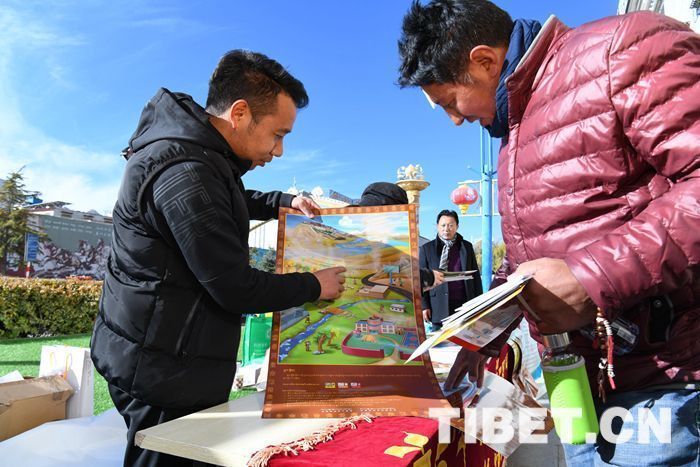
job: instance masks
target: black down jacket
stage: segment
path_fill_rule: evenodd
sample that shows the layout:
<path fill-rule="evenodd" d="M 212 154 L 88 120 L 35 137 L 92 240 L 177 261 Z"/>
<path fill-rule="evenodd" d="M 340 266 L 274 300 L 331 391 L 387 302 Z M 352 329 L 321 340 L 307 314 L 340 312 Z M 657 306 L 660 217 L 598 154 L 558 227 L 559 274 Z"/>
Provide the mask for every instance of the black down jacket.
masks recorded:
<path fill-rule="evenodd" d="M 133 155 L 129 158 L 113 215 L 114 221 L 112 247 L 91 343 L 91 355 L 96 368 L 108 381 L 137 399 L 152 405 L 173 408 L 207 407 L 226 401 L 232 385 L 240 336 L 240 314 L 275 311 L 318 299 L 321 285 L 311 273 L 271 274 L 250 268 L 248 242 L 249 220 L 276 218 L 279 206 L 290 206 L 292 196 L 278 192 L 264 193 L 245 189 L 240 178 L 251 164 L 238 158 L 222 136 L 211 124 L 205 111 L 188 96 L 161 89 L 146 106 L 130 145 Z"/>

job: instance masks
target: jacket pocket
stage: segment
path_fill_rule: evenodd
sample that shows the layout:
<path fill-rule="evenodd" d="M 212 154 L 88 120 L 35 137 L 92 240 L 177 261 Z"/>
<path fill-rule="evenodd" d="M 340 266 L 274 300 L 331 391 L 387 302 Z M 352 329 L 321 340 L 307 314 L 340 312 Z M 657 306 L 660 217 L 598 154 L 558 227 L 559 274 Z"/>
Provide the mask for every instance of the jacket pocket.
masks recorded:
<path fill-rule="evenodd" d="M 182 357 L 187 357 L 188 355 L 186 350 L 196 323 L 196 318 L 199 313 L 200 306 L 204 297 L 204 292 L 201 291 L 187 315 L 181 332 L 176 342 L 175 351 L 176 355 Z"/>

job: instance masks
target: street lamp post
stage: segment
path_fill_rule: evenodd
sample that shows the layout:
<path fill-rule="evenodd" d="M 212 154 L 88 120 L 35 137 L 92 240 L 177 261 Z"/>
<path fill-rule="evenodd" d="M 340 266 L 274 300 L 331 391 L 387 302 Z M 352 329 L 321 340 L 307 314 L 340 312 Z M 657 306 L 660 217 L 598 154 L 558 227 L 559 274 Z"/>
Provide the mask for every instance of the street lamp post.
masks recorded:
<path fill-rule="evenodd" d="M 483 290 L 489 290 L 491 282 L 493 265 L 492 256 L 492 220 L 493 214 L 492 203 L 492 183 L 494 174 L 492 160 L 493 160 L 492 147 L 492 142 L 488 133 L 483 127 L 480 134 L 481 164 L 481 187 L 482 213 L 482 282 Z"/>

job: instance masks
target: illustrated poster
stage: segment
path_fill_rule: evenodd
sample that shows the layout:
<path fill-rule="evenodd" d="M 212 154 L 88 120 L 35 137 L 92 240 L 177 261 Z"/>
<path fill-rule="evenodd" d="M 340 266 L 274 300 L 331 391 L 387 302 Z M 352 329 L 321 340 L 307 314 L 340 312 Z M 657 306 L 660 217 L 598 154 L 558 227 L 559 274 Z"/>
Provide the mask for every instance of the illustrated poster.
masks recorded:
<path fill-rule="evenodd" d="M 277 260 L 277 273 L 310 272 L 339 265 L 346 268 L 345 290 L 339 299 L 306 304 L 274 315 L 271 339 L 271 353 L 263 418 L 340 418 L 363 414 L 387 416 L 427 416 L 429 407 L 450 407 L 443 397 L 427 354 L 409 363 L 405 362 L 425 337 L 422 322 L 415 204 L 399 206 L 355 207 L 321 210 L 321 218 L 310 219 L 289 209 L 280 209 Z"/>

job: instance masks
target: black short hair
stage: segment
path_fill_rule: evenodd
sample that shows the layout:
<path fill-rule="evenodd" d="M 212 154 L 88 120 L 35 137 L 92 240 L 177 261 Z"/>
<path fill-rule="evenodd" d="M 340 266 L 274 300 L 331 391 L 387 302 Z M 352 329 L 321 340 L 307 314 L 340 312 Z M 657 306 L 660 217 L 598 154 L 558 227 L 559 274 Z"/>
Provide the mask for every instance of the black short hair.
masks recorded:
<path fill-rule="evenodd" d="M 363 192 L 359 201 L 359 206 L 379 206 L 394 205 L 409 204 L 407 194 L 405 190 L 396 184 L 387 182 L 374 182 L 367 186 Z"/>
<path fill-rule="evenodd" d="M 247 101 L 254 120 L 258 120 L 262 116 L 274 113 L 276 109 L 276 98 L 279 93 L 284 92 L 290 96 L 297 108 L 301 109 L 308 105 L 309 99 L 303 84 L 289 73 L 281 64 L 261 53 L 237 49 L 228 52 L 221 58 L 212 75 L 209 84 L 209 90 L 206 105 L 207 112 L 214 115 L 220 115 L 228 109 L 236 100 L 243 99 Z"/>
<path fill-rule="evenodd" d="M 451 210 L 443 210 L 437 215 L 436 222 L 437 223 L 439 223 L 440 218 L 444 216 L 453 217 L 456 222 L 457 225 L 459 225 L 459 219 L 458 215 L 455 211 Z"/>
<path fill-rule="evenodd" d="M 404 18 L 401 37 L 398 43 L 401 64 L 399 70 L 400 75 L 398 83 L 401 87 L 437 84 L 469 82 L 469 78 L 465 73 L 470 51 L 479 44 L 495 47 L 508 45 L 514 24 L 509 14 L 487 0 L 433 0 L 424 6 L 415 0 L 411 8 Z"/>

